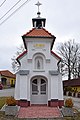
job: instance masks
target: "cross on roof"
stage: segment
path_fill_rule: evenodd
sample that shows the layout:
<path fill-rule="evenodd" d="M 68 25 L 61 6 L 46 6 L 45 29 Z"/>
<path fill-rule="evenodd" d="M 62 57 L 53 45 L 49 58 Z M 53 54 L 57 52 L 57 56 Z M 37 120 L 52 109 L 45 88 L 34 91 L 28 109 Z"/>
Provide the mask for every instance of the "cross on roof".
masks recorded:
<path fill-rule="evenodd" d="M 39 6 L 42 5 L 39 1 L 34 5 L 37 5 L 38 7 L 38 13 L 39 11 Z"/>

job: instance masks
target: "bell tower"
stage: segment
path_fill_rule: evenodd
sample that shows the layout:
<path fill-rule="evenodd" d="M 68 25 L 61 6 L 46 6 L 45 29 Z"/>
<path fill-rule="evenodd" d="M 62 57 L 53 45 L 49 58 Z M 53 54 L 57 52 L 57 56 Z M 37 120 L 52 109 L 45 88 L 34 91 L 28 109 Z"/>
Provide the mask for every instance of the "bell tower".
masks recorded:
<path fill-rule="evenodd" d="M 38 6 L 38 12 L 37 13 L 38 17 L 36 18 L 34 18 L 32 19 L 33 27 L 39 29 L 45 27 L 46 19 L 45 18 L 41 18 L 40 15 L 41 14 L 39 10 L 40 5 L 42 5 L 38 0 L 37 4 L 34 4 Z"/>

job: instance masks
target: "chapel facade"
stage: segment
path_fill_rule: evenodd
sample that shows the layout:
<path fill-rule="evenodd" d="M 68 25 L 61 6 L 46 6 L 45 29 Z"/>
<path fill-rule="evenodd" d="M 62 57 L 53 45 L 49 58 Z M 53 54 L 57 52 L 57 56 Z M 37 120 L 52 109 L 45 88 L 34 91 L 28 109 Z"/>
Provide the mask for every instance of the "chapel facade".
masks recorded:
<path fill-rule="evenodd" d="M 59 107 L 63 106 L 64 102 L 63 97 L 63 89 L 62 80 L 62 76 L 59 70 L 59 64 L 61 60 L 61 58 L 55 53 L 52 50 L 56 37 L 50 33 L 45 29 L 46 19 L 40 17 L 40 13 L 38 9 L 38 14 L 37 12 L 38 17 L 32 19 L 33 28 L 28 32 L 22 36 L 22 37 L 26 51 L 24 51 L 21 55 L 17 57 L 17 61 L 19 62 L 20 66 L 18 72 L 16 73 L 16 77 L 15 94 L 15 98 L 17 101 L 18 105 L 23 106 L 29 106 L 38 104 L 41 105 L 53 106 L 54 107 L 59 106 Z M 37 4 L 39 8 L 40 3 L 38 2 Z"/>

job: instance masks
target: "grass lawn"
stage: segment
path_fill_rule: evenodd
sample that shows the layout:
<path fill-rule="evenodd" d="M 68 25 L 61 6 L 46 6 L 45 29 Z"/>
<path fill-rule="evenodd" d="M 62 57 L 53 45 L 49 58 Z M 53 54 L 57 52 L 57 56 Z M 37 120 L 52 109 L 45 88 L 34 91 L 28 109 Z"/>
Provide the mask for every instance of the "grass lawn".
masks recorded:
<path fill-rule="evenodd" d="M 6 101 L 6 99 L 9 97 L 0 97 L 0 110 L 2 108 Z"/>

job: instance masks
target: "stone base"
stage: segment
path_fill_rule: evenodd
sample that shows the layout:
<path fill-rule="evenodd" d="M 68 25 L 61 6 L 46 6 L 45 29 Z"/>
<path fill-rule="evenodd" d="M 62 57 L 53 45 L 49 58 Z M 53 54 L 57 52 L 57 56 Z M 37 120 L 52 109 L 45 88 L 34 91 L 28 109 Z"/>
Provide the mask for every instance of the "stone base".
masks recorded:
<path fill-rule="evenodd" d="M 18 105 L 22 107 L 26 107 L 30 106 L 30 101 L 24 100 L 17 100 L 17 105 Z"/>
<path fill-rule="evenodd" d="M 53 107 L 58 107 L 59 105 L 60 109 L 63 105 L 64 107 L 64 100 L 52 99 L 49 101 L 48 102 L 48 106 Z"/>
<path fill-rule="evenodd" d="M 64 100 L 58 100 L 58 105 L 61 109 L 63 105 L 64 107 Z"/>
<path fill-rule="evenodd" d="M 73 109 L 71 108 L 66 107 L 62 107 L 62 112 L 63 116 L 68 117 L 70 117 L 74 115 Z"/>
<path fill-rule="evenodd" d="M 51 107 L 60 107 L 60 109 L 63 105 L 64 107 L 64 100 L 52 99 L 49 101 L 48 102 L 48 106 Z M 24 100 L 17 100 L 17 105 L 21 106 L 22 107 L 26 107 L 30 106 L 30 101 Z M 40 103 L 40 107 L 42 105 L 47 105 L 45 104 L 41 104 Z M 35 106 L 36 104 L 31 104 Z M 39 104 L 36 105 L 38 105 L 39 107 Z"/>
<path fill-rule="evenodd" d="M 5 115 L 11 115 L 15 116 L 17 114 L 18 110 L 18 106 L 5 106 Z"/>

